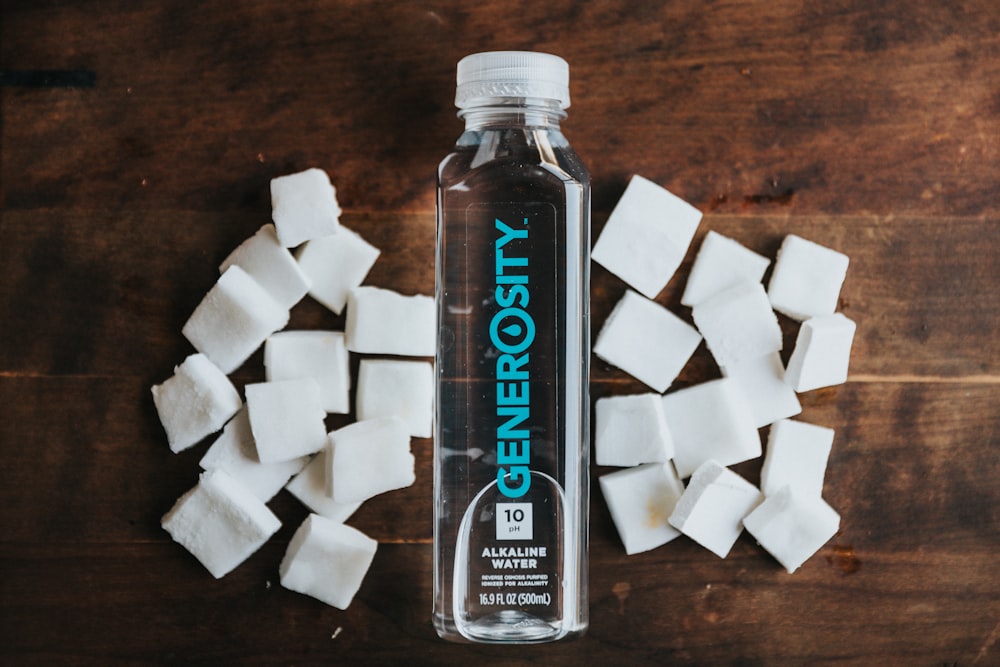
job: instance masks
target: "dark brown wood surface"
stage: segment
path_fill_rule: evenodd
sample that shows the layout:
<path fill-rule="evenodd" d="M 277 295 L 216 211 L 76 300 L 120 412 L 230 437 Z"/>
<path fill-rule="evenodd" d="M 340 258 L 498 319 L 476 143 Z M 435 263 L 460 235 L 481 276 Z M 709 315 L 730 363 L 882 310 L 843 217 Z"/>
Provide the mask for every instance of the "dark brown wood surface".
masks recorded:
<path fill-rule="evenodd" d="M 569 1 L 482 3 L 354 1 L 114 2 L 6 0 L 0 15 L 0 638 L 0 663 L 14 665 L 251 664 L 1000 665 L 1000 295 L 1000 5 L 994 0 Z M 571 63 L 573 104 L 564 130 L 593 173 L 595 233 L 634 172 L 655 180 L 706 212 L 696 242 L 711 228 L 772 257 L 785 234 L 795 233 L 843 251 L 852 258 L 840 309 L 858 323 L 848 384 L 802 395 L 803 419 L 837 429 L 824 495 L 843 517 L 840 533 L 791 576 L 744 534 L 724 561 L 685 538 L 648 553 L 626 558 L 595 483 L 591 517 L 590 630 L 580 641 L 521 648 L 449 645 L 431 627 L 431 442 L 416 440 L 417 485 L 371 500 L 349 521 L 381 542 L 372 570 L 349 611 L 339 611 L 279 586 L 276 566 L 305 509 L 284 492 L 270 504 L 285 526 L 264 548 L 219 582 L 159 528 L 160 517 L 195 481 L 205 444 L 175 456 L 169 451 L 148 391 L 191 351 L 179 331 L 230 250 L 269 219 L 269 178 L 315 165 L 329 171 L 345 211 L 343 220 L 384 251 L 368 282 L 408 292 L 433 291 L 434 172 L 461 129 L 452 107 L 455 62 L 470 51 L 525 47 L 558 52 Z M 623 284 L 596 264 L 592 273 L 594 330 L 624 291 Z M 641 385 L 595 358 L 593 396 L 642 390 Z M 344 322 L 307 298 L 292 312 L 293 327 L 340 327 Z M 703 381 L 718 373 L 702 346 L 676 385 Z M 678 301 L 691 254 L 659 301 L 688 318 Z M 239 383 L 262 378 L 260 353 L 234 374 Z M 759 460 L 736 468 L 757 482 Z M 788 355 L 795 328 L 785 320 Z"/>

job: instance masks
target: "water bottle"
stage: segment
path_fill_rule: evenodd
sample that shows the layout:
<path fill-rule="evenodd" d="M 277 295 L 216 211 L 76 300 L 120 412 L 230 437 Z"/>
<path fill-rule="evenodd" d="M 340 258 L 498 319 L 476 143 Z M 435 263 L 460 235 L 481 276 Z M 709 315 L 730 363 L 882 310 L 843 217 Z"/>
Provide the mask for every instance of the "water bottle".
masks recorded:
<path fill-rule="evenodd" d="M 589 483 L 589 289 L 590 199 L 589 174 L 559 128 L 570 102 L 568 64 L 555 55 L 531 52 L 491 52 L 473 54 L 458 62 L 456 104 L 466 128 L 438 170 L 436 264 L 437 351 L 434 450 L 434 622 L 439 635 L 448 640 L 494 643 L 538 643 L 580 634 L 587 628 L 587 563 Z"/>

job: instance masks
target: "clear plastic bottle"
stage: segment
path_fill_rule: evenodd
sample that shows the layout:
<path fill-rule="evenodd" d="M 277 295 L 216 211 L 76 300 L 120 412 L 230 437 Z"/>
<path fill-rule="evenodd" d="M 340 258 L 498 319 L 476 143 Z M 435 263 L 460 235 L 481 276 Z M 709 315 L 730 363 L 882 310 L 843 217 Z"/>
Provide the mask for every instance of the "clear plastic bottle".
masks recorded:
<path fill-rule="evenodd" d="M 438 174 L 436 294 L 439 342 L 436 360 L 434 622 L 439 634 L 448 640 L 505 643 L 546 642 L 582 633 L 587 625 L 587 567 L 589 483 L 589 302 L 590 194 L 588 173 L 560 130 L 569 102 L 567 63 L 554 55 L 528 52 L 494 52 L 470 55 L 458 63 L 456 103 L 466 126 L 452 153 L 441 162 Z"/>

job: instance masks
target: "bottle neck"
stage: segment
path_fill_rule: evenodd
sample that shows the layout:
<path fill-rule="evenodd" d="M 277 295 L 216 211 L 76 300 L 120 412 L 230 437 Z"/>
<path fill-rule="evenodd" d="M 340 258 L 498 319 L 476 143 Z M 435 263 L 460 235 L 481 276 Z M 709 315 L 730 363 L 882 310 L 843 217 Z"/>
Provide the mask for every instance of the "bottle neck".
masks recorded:
<path fill-rule="evenodd" d="M 560 122 L 567 115 L 556 100 L 515 98 L 488 98 L 478 100 L 458 112 L 458 116 L 466 122 L 466 130 L 478 130 L 503 127 L 540 127 L 558 130 Z"/>

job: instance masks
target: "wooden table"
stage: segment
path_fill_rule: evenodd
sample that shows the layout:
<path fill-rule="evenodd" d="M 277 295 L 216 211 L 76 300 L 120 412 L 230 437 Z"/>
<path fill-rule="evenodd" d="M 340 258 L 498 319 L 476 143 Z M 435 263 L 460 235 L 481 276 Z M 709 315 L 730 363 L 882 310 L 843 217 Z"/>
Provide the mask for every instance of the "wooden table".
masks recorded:
<path fill-rule="evenodd" d="M 1000 665 L 1000 345 L 1000 240 L 1000 5 L 993 0 L 852 2 L 562 1 L 469 4 L 298 0 L 213 3 L 7 0 L 0 23 L 0 202 L 0 663 L 13 665 L 246 664 Z M 270 503 L 285 525 L 255 556 L 218 582 L 160 528 L 160 516 L 196 481 L 205 445 L 172 455 L 148 393 L 192 350 L 179 332 L 230 250 L 270 219 L 269 179 L 314 165 L 326 169 L 337 186 L 345 222 L 384 251 L 367 282 L 411 293 L 433 291 L 434 168 L 461 130 L 452 106 L 455 62 L 470 51 L 527 47 L 561 53 L 571 64 L 573 104 L 564 129 L 593 172 L 595 235 L 634 172 L 661 184 L 706 212 L 686 264 L 657 300 L 688 319 L 678 300 L 696 246 L 713 229 L 771 257 L 788 232 L 840 249 L 852 258 L 839 309 L 858 323 L 848 384 L 803 394 L 801 419 L 837 429 L 824 495 L 843 517 L 840 533 L 792 576 L 744 534 L 724 561 L 685 538 L 644 554 L 626 557 L 595 482 L 591 507 L 590 632 L 580 641 L 525 648 L 450 645 L 439 640 L 431 626 L 431 441 L 416 439 L 417 485 L 371 500 L 349 521 L 381 542 L 371 573 L 346 613 L 280 587 L 276 568 L 306 509 L 284 491 Z M 617 278 L 593 265 L 593 328 L 595 332 L 626 288 Z M 595 358 L 593 396 L 643 391 L 643 386 Z M 340 327 L 343 321 L 308 298 L 293 310 L 292 327 Z M 675 384 L 676 388 L 718 375 L 703 346 Z M 232 376 L 239 384 L 262 379 L 260 352 Z M 760 461 L 735 467 L 756 483 Z M 784 319 L 787 360 L 796 327 Z"/>

